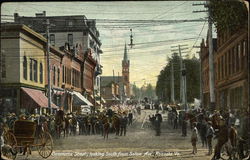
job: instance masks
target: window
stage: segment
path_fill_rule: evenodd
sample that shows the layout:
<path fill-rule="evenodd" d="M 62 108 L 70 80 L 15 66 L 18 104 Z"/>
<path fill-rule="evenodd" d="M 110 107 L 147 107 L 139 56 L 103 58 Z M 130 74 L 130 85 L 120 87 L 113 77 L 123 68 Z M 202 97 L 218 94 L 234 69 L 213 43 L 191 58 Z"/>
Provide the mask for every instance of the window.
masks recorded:
<path fill-rule="evenodd" d="M 43 83 L 43 66 L 41 62 L 40 64 L 40 77 L 39 75 L 40 79 L 40 83 Z"/>
<path fill-rule="evenodd" d="M 75 78 L 74 80 L 75 76 L 74 71 L 76 70 L 72 69 L 72 85 L 75 86 Z"/>
<path fill-rule="evenodd" d="M 34 73 L 33 71 L 34 76 L 32 77 L 34 77 L 34 81 L 37 82 L 38 81 L 37 76 L 38 71 L 37 70 L 38 66 L 37 68 L 37 61 L 35 60 L 33 60 L 33 65 Z"/>
<path fill-rule="evenodd" d="M 228 63 L 227 59 L 228 55 L 228 51 L 227 54 L 226 52 L 224 57 L 225 69 L 225 78 L 228 74 Z"/>
<path fill-rule="evenodd" d="M 238 64 L 237 57 L 238 57 L 237 52 L 237 46 L 235 46 L 234 49 L 234 73 L 237 72 L 237 62 Z"/>
<path fill-rule="evenodd" d="M 71 27 L 73 26 L 73 22 L 72 21 L 68 21 L 68 26 Z"/>
<path fill-rule="evenodd" d="M 222 68 L 222 79 L 224 79 L 225 71 L 224 73 L 225 67 L 224 58 L 224 54 L 221 58 Z"/>
<path fill-rule="evenodd" d="M 235 49 L 233 47 L 232 54 L 232 75 L 234 73 L 235 67 Z"/>
<path fill-rule="evenodd" d="M 55 35 L 54 34 L 50 34 L 50 44 L 53 46 L 55 46 Z"/>
<path fill-rule="evenodd" d="M 5 54 L 2 54 L 1 57 L 1 62 L 2 74 L 2 78 L 6 78 L 6 58 Z"/>
<path fill-rule="evenodd" d="M 55 85 L 56 77 L 56 67 L 54 65 L 53 70 L 53 85 Z"/>
<path fill-rule="evenodd" d="M 73 34 L 68 34 L 68 40 L 69 46 L 73 46 Z"/>
<path fill-rule="evenodd" d="M 59 87 L 60 81 L 60 69 L 58 68 L 57 74 L 58 72 L 57 77 L 58 75 L 57 80 L 57 84 Z"/>
<path fill-rule="evenodd" d="M 65 83 L 64 78 L 65 73 L 63 72 L 65 72 L 64 68 L 64 64 L 62 67 L 62 83 Z"/>
<path fill-rule="evenodd" d="M 26 56 L 24 56 L 23 61 L 23 77 L 26 81 L 27 79 L 27 60 Z"/>
<path fill-rule="evenodd" d="M 243 43 L 243 56 L 247 55 L 246 54 L 246 40 L 244 40 Z"/>
<path fill-rule="evenodd" d="M 229 55 L 228 54 L 229 58 L 229 61 L 228 59 L 229 65 L 228 63 L 229 67 L 228 74 L 231 75 L 232 69 L 232 65 L 231 58 L 232 60 L 232 56 L 231 52 L 232 54 L 231 50 L 231 48 L 228 53 Z"/>
<path fill-rule="evenodd" d="M 34 60 L 30 59 L 30 66 L 29 64 L 30 72 L 30 80 L 33 81 L 33 61 Z"/>

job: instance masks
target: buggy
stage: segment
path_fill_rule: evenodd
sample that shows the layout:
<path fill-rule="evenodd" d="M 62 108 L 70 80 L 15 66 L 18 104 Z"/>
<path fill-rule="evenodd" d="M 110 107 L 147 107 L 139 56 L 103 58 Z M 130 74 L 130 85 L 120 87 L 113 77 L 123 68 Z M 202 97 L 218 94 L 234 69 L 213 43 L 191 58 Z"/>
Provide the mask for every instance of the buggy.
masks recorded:
<path fill-rule="evenodd" d="M 14 124 L 13 130 L 9 130 L 5 129 L 3 134 L 3 138 L 6 146 L 8 146 L 11 148 L 8 153 L 7 151 L 5 154 L 6 157 L 13 159 L 15 159 L 18 152 L 18 151 L 22 151 L 24 155 L 29 156 L 27 155 L 31 154 L 31 149 L 36 148 L 40 156 L 44 158 L 48 158 L 52 153 L 53 149 L 53 140 L 51 136 L 48 132 L 44 131 L 39 131 L 37 130 L 37 126 L 35 122 L 28 120 L 16 120 Z"/>

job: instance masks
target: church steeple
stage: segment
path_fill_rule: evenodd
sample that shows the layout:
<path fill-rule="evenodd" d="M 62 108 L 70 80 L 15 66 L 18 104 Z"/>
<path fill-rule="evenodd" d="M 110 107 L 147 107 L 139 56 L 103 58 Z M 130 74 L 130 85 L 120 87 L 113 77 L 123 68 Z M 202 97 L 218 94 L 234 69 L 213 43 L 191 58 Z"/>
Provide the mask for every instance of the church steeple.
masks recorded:
<path fill-rule="evenodd" d="M 123 61 L 128 62 L 128 57 L 126 44 L 125 42 L 124 54 Z"/>
<path fill-rule="evenodd" d="M 127 97 L 130 97 L 130 87 L 129 72 L 130 62 L 128 58 L 128 55 L 126 43 L 125 42 L 124 52 L 124 56 L 122 62 L 122 70 L 123 84 L 125 87 L 125 92 Z"/>

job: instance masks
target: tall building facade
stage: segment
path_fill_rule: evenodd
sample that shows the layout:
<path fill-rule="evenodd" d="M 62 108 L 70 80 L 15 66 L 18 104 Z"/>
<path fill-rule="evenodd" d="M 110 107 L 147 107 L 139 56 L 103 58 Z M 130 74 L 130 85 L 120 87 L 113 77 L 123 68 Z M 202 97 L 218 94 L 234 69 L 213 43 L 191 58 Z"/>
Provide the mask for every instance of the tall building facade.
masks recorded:
<path fill-rule="evenodd" d="M 213 39 L 214 52 L 213 50 L 214 58 L 214 65 L 215 87 L 215 91 L 216 109 L 219 110 L 243 111 L 247 110 L 247 107 L 249 102 L 248 95 L 249 95 L 248 91 L 249 85 L 248 81 L 249 67 L 249 58 L 248 60 L 249 52 L 248 45 L 247 28 L 243 26 L 240 30 L 234 32 L 230 31 L 217 31 L 217 44 Z M 202 76 L 203 106 L 204 108 L 209 107 L 210 98 L 209 85 L 209 71 L 208 56 L 209 58 L 208 47 L 209 47 L 207 43 L 205 44 L 203 39 L 201 46 L 201 56 Z"/>
<path fill-rule="evenodd" d="M 248 64 L 249 64 L 248 59 L 249 54 L 248 45 L 249 44 L 247 36 L 247 29 L 243 27 L 242 29 L 235 32 L 226 31 L 222 32 L 218 32 L 218 49 L 215 56 L 215 69 L 216 67 L 215 74 L 216 102 L 217 106 L 224 110 L 230 109 L 231 110 L 244 110 L 248 104 L 249 99 L 248 98 L 248 86 L 249 88 L 248 79 L 248 75 L 249 71 Z"/>
<path fill-rule="evenodd" d="M 61 50 L 68 53 L 69 57 L 73 58 L 72 63 L 68 64 L 69 63 L 63 64 L 60 68 L 62 75 L 67 75 L 65 79 L 63 79 L 61 88 L 65 88 L 70 91 L 75 91 L 80 92 L 92 102 L 95 104 L 95 99 L 94 97 L 100 93 L 100 76 L 102 73 L 102 67 L 100 63 L 100 54 L 102 54 L 102 50 L 100 48 L 102 44 L 99 38 L 100 34 L 96 27 L 96 21 L 88 19 L 83 15 L 67 16 L 46 16 L 46 12 L 41 13 L 37 13 L 35 17 L 27 17 L 19 16 L 16 12 L 14 15 L 14 19 L 15 23 L 25 24 L 35 31 L 41 34 L 46 38 L 46 21 L 49 20 L 50 24 L 50 29 L 49 40 L 50 45 L 60 49 Z"/>
<path fill-rule="evenodd" d="M 85 95 L 90 97 L 94 97 L 94 93 L 100 93 L 100 76 L 102 73 L 102 68 L 100 60 L 100 54 L 102 54 L 101 46 L 102 44 L 99 38 L 100 34 L 96 27 L 96 23 L 95 20 L 91 20 L 87 19 L 85 15 L 65 16 L 46 16 L 46 12 L 41 13 L 37 13 L 35 17 L 26 17 L 20 16 L 15 12 L 14 17 L 15 23 L 19 23 L 24 24 L 28 26 L 32 29 L 46 37 L 46 26 L 45 24 L 48 19 L 50 23 L 50 33 L 49 37 L 50 41 L 50 45 L 54 46 L 58 48 L 66 48 L 76 57 L 82 61 L 82 64 L 86 62 L 84 58 L 88 57 L 89 53 L 94 61 L 96 61 L 96 65 L 94 67 L 94 81 L 93 86 L 90 90 L 84 86 L 85 82 L 84 82 L 84 69 L 89 68 L 84 64 L 83 64 L 81 72 L 81 78 L 82 76 L 81 82 L 82 86 L 81 87 Z"/>

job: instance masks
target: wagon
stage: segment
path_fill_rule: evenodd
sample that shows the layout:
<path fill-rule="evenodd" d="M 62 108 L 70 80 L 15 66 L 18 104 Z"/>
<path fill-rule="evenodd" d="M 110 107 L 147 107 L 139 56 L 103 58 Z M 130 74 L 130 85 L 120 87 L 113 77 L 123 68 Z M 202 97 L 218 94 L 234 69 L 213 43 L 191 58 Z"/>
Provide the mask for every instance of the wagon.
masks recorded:
<path fill-rule="evenodd" d="M 18 120 L 16 121 L 15 121 L 13 130 L 9 130 L 4 133 L 3 137 L 6 145 L 11 147 L 11 150 L 8 157 L 14 159 L 16 158 L 17 152 L 22 151 L 22 153 L 28 156 L 34 148 L 36 148 L 40 156 L 44 158 L 48 158 L 52 153 L 53 149 L 53 140 L 51 136 L 48 132 L 44 131 L 37 130 L 37 126 L 35 122 L 28 120 Z"/>

